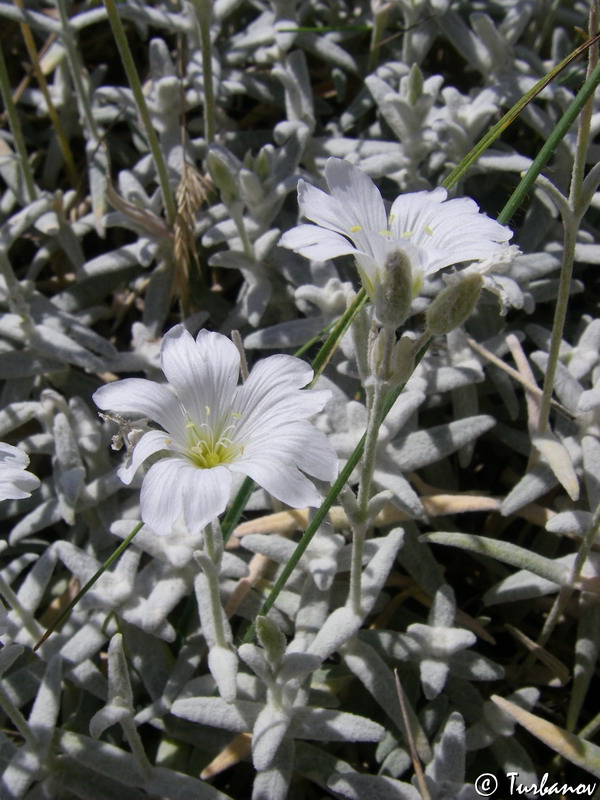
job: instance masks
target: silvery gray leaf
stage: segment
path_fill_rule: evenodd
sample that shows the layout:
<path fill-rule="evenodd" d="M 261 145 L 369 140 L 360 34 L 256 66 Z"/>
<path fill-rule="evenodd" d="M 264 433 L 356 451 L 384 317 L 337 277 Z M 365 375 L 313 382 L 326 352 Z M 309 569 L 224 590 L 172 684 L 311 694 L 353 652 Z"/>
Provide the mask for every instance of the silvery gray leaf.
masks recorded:
<path fill-rule="evenodd" d="M 291 710 L 285 710 L 278 704 L 268 702 L 259 714 L 252 731 L 252 756 L 255 769 L 260 772 L 270 768 L 285 737 L 291 722 Z"/>
<path fill-rule="evenodd" d="M 543 463 L 538 462 L 530 471 L 526 473 L 507 495 L 503 501 L 501 508 L 501 512 L 504 516 L 508 516 L 514 513 L 529 503 L 535 502 L 538 498 L 553 488 L 558 483 L 550 468 Z"/>
<path fill-rule="evenodd" d="M 420 796 L 419 792 L 411 785 L 386 776 L 377 776 L 354 773 L 354 774 L 347 773 L 342 776 L 333 775 L 328 782 L 328 788 L 340 795 L 351 800 L 361 800 L 366 796 L 375 800 L 419 800 Z"/>
<path fill-rule="evenodd" d="M 271 800 L 276 797 L 283 797 L 287 796 L 294 766 L 295 746 L 291 740 L 284 740 L 276 752 L 269 768 L 257 774 L 253 782 L 252 791 L 252 800 Z"/>
<path fill-rule="evenodd" d="M 550 518 L 545 527 L 548 531 L 562 535 L 572 535 L 583 536 L 590 527 L 592 519 L 592 513 L 587 511 L 578 510 L 576 511 L 566 511 L 558 513 Z"/>
<path fill-rule="evenodd" d="M 487 415 L 481 415 L 431 428 L 425 431 L 418 431 L 396 440 L 386 448 L 386 455 L 404 472 L 409 472 L 439 460 L 469 443 L 492 428 L 495 424 L 495 420 Z"/>
<path fill-rule="evenodd" d="M 383 738 L 385 731 L 381 725 L 364 717 L 344 712 L 321 708 L 305 707 L 294 709 L 290 730 L 290 734 L 298 738 L 322 741 L 379 741 Z"/>

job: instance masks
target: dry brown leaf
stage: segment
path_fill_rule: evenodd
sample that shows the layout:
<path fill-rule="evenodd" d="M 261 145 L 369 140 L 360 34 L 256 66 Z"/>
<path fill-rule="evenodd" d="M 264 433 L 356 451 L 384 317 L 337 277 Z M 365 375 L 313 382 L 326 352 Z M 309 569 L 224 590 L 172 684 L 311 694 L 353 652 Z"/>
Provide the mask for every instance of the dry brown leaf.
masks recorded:
<path fill-rule="evenodd" d="M 506 622 L 505 626 L 506 630 L 512 635 L 543 663 L 558 679 L 561 685 L 565 685 L 570 679 L 569 669 L 557 658 L 531 639 L 519 629 Z"/>
<path fill-rule="evenodd" d="M 252 738 L 250 733 L 238 733 L 231 741 L 200 773 L 200 778 L 205 780 L 213 777 L 243 760 L 251 753 L 251 740 Z"/>
<path fill-rule="evenodd" d="M 438 494 L 421 497 L 421 501 L 428 515 L 432 516 L 480 511 L 498 511 L 501 501 L 493 497 L 463 494 Z M 308 525 L 308 509 L 301 509 L 278 512 L 241 523 L 234 531 L 234 535 L 239 538 L 251 533 L 271 533 L 290 534 L 297 530 L 303 530 Z M 408 520 L 409 516 L 390 503 L 375 518 L 374 525 L 387 525 Z M 349 528 L 348 520 L 341 506 L 333 506 L 329 513 L 330 522 L 336 531 Z"/>

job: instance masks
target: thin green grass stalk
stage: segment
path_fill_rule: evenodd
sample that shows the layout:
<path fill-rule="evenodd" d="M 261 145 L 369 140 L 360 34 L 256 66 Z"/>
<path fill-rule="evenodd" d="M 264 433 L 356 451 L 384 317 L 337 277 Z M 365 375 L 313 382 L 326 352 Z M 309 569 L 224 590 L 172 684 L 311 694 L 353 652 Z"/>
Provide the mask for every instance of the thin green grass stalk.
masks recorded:
<path fill-rule="evenodd" d="M 154 129 L 130 48 L 114 0 L 103 0 L 126 75 L 143 125 L 150 150 L 156 167 L 158 179 L 163 197 L 168 225 L 172 225 L 176 216 L 176 206 L 174 196 L 169 183 L 167 166 L 164 157 L 157 135 Z"/>
<path fill-rule="evenodd" d="M 534 182 L 556 147 L 593 93 L 600 80 L 600 67 L 596 66 L 561 119 L 550 137 L 507 202 L 497 218 L 503 224 L 507 223 Z M 293 555 L 273 587 L 259 614 L 264 616 L 273 604 L 330 508 L 361 458 L 364 448 L 366 435 L 364 435 L 335 483 L 303 535 Z M 448 189 L 456 182 L 471 164 L 486 148 L 482 148 L 473 156 L 477 146 L 446 179 L 443 184 Z M 381 423 L 390 409 L 389 397 L 393 396 L 392 404 L 399 395 L 403 385 L 388 396 Z M 253 624 L 246 632 L 243 642 L 250 642 L 255 634 Z M 415 365 L 419 363 L 429 345 L 428 342 L 417 356 Z M 495 139 L 500 134 L 501 129 L 496 126 Z M 489 134 L 481 140 L 489 139 Z M 560 62 L 564 67 L 567 61 Z M 554 70 L 554 75 L 558 74 L 558 70 Z"/>
<path fill-rule="evenodd" d="M 37 639 L 42 628 L 32 615 L 23 605 L 20 600 L 6 580 L 0 574 L 0 594 L 5 600 L 9 607 L 13 609 L 19 617 L 23 627 L 29 634 L 33 640 Z"/>
<path fill-rule="evenodd" d="M 207 146 L 213 143 L 215 139 L 215 105 L 212 63 L 212 45 L 210 33 L 210 23 L 212 11 L 212 5 L 210 0 L 192 0 L 195 14 L 199 26 L 202 56 L 202 63 L 204 91 L 204 120 L 205 142 Z"/>
<path fill-rule="evenodd" d="M 28 155 L 18 114 L 16 107 L 13 101 L 9 78 L 2 49 L 0 46 L 0 90 L 6 111 L 16 150 L 19 160 L 19 164 L 29 199 L 32 203 L 37 197 L 37 191 L 28 158 Z"/>
<path fill-rule="evenodd" d="M 315 514 L 301 538 L 292 556 L 282 571 L 265 602 L 258 613 L 259 616 L 265 616 L 273 605 L 309 544 L 318 529 L 325 519 L 327 514 L 358 464 L 363 454 L 366 438 L 366 432 L 355 448 L 323 502 Z M 389 412 L 404 388 L 405 382 L 387 394 L 383 405 L 379 424 L 381 424 Z M 427 338 L 415 358 L 415 367 L 419 364 L 429 348 L 432 340 Z M 253 622 L 246 632 L 243 638 L 243 643 L 250 643 L 254 637 L 255 627 Z"/>
<path fill-rule="evenodd" d="M 365 289 L 361 288 L 353 301 L 337 323 L 329 335 L 312 363 L 312 367 L 315 373 L 311 386 L 318 378 L 323 372 L 337 348 L 342 338 L 346 333 L 355 317 L 367 300 L 367 295 Z"/>
<path fill-rule="evenodd" d="M 21 31 L 36 79 L 47 106 L 48 114 L 60 147 L 69 181 L 74 189 L 78 187 L 79 177 L 70 145 L 49 91 L 46 79 L 40 65 L 38 53 L 30 26 L 26 23 L 20 23 Z M 13 0 L 18 9 L 24 10 L 23 0 Z"/>
<path fill-rule="evenodd" d="M 596 65 L 577 94 L 564 113 L 546 142 L 497 217 L 498 221 L 504 224 L 508 223 L 534 185 L 537 178 L 560 142 L 592 96 L 600 83 L 600 65 Z M 596 41 L 600 38 L 600 34 L 585 44 Z"/>
<path fill-rule="evenodd" d="M 506 224 L 517 209 L 556 147 L 593 93 L 600 80 L 600 69 L 596 67 L 570 105 L 546 143 L 514 191 L 497 218 L 499 222 Z M 327 513 L 362 456 L 366 438 L 366 433 L 361 439 L 343 470 L 303 535 L 294 553 L 273 587 L 259 614 L 264 616 L 274 603 Z M 442 185 L 448 190 L 455 184 L 471 165 L 500 134 L 505 127 L 512 122 L 530 100 L 577 55 L 600 37 L 598 36 L 589 41 L 566 59 L 541 82 L 529 93 L 499 122 L 505 121 L 504 125 L 497 124 L 446 178 Z M 403 388 L 403 385 L 388 396 L 381 419 L 380 425 Z M 254 637 L 254 625 L 247 630 L 243 640 L 245 644 Z M 415 361 L 415 367 L 424 355 L 429 345 L 429 341 L 420 351 Z M 393 396 L 392 404 L 388 400 Z"/>
<path fill-rule="evenodd" d="M 90 580 L 86 583 L 73 599 L 48 628 L 44 634 L 34 646 L 33 651 L 35 652 L 64 621 L 70 614 L 82 598 L 97 581 L 108 568 L 115 562 L 131 543 L 143 526 L 144 522 L 139 522 L 131 532 L 115 550 L 103 564 Z"/>
<path fill-rule="evenodd" d="M 444 180 L 441 185 L 449 191 L 483 153 L 518 116 L 528 103 L 572 61 L 600 38 L 600 34 L 586 42 L 574 51 L 518 101 L 463 159 L 460 163 Z M 560 140 L 561 140 L 587 100 L 595 89 L 598 81 L 592 83 L 595 73 L 587 80 L 544 147 L 516 188 L 497 218 L 499 222 L 506 224 L 518 208 Z M 366 300 L 366 292 L 362 288 L 355 299 L 358 308 L 349 316 L 344 315 L 340 320 L 339 327 L 334 329 L 313 362 L 316 375 L 321 374 L 355 315 Z M 252 482 L 247 478 L 239 491 L 230 510 L 224 518 L 223 529 L 225 540 L 229 537 L 243 511 L 244 504 L 250 496 L 253 486 Z M 242 506 L 242 492 L 246 496 Z"/>
<path fill-rule="evenodd" d="M 92 110 L 88 91 L 83 79 L 84 71 L 75 42 L 75 37 L 70 22 L 65 0 L 56 0 L 60 21 L 62 27 L 61 36 L 66 52 L 69 69 L 78 100 L 81 116 L 90 138 L 96 142 L 100 141 L 100 136 Z"/>
<path fill-rule="evenodd" d="M 39 744 L 32 733 L 27 721 L 18 707 L 13 702 L 0 683 L 0 707 L 13 724 L 16 729 L 33 752 L 38 752 Z"/>
<path fill-rule="evenodd" d="M 315 382 L 324 369 L 337 348 L 339 342 L 350 326 L 355 316 L 366 301 L 366 290 L 361 289 L 352 303 L 337 322 L 311 364 L 315 374 L 311 386 Z M 255 484 L 250 478 L 246 478 L 242 484 L 232 504 L 224 517 L 221 526 L 225 544 L 230 537 L 241 516 L 254 488 Z M 308 343 L 295 352 L 294 356 L 300 356 L 307 348 L 311 344 L 318 341 L 320 337 L 315 337 Z"/>
<path fill-rule="evenodd" d="M 441 183 L 444 188 L 449 189 L 462 177 L 473 164 L 518 116 L 525 107 L 574 60 L 600 39 L 600 34 L 597 34 L 577 48 L 539 81 L 518 101 L 504 115 L 482 138 Z M 571 118 L 570 125 L 578 115 L 589 96 L 593 93 L 595 86 L 588 92 L 587 88 L 587 80 L 577 97 L 586 89 L 586 97 Z M 513 211 L 519 206 L 526 191 L 525 191 L 515 199 Z M 564 133 L 558 137 L 557 141 L 564 137 Z M 499 221 L 506 222 L 507 220 L 498 217 Z M 509 201 L 513 200 L 514 192 Z M 548 141 L 552 139 L 552 134 Z"/>

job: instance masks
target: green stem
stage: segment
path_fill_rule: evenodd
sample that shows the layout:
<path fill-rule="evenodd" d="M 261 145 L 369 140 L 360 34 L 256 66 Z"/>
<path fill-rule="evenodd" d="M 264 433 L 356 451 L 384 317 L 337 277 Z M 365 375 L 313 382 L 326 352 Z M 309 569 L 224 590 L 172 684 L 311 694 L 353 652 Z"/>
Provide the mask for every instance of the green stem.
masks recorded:
<path fill-rule="evenodd" d="M 0 91 L 2 96 L 19 161 L 19 166 L 22 172 L 23 178 L 29 199 L 32 203 L 37 197 L 37 191 L 29 163 L 27 151 L 19 118 L 15 104 L 13 101 L 9 78 L 5 60 L 3 54 L 1 46 L 0 48 Z"/>
<path fill-rule="evenodd" d="M 592 522 L 578 549 L 567 585 L 561 588 L 545 623 L 537 642 L 542 647 L 546 644 L 554 629 L 575 589 L 575 585 L 579 580 L 581 573 L 600 528 L 600 504 L 595 512 Z"/>
<path fill-rule="evenodd" d="M 153 157 L 165 207 L 167 223 L 172 226 L 176 216 L 176 205 L 168 178 L 168 170 L 158 138 L 153 126 L 137 71 L 124 29 L 116 8 L 115 0 L 103 0 L 105 5 L 113 33 L 127 77 L 146 135 L 147 141 Z"/>
<path fill-rule="evenodd" d="M 31 748 L 34 753 L 38 751 L 39 745 L 32 733 L 26 720 L 18 707 L 12 701 L 0 683 L 0 706 L 4 712 L 9 718 L 16 729 Z"/>
<path fill-rule="evenodd" d="M 577 48 L 539 81 L 492 127 L 442 182 L 442 186 L 449 190 L 466 172 L 469 168 L 516 118 L 527 105 L 567 66 L 595 42 L 600 36 L 596 35 Z M 528 182 L 525 188 L 521 188 L 522 180 L 518 188 L 519 194 L 513 193 L 498 219 L 501 222 L 506 223 L 520 204 L 530 189 L 542 168 L 570 126 L 580 113 L 581 109 L 594 92 L 600 78 L 593 72 L 571 104 L 550 136 L 534 163 L 540 159 L 539 169 Z M 510 213 L 505 211 L 510 203 Z"/>
<path fill-rule="evenodd" d="M 232 219 L 233 219 L 239 234 L 242 244 L 245 256 L 249 259 L 253 261 L 255 260 L 254 250 L 248 237 L 244 221 L 243 210 L 243 204 L 239 201 L 233 201 L 229 209 Z"/>
<path fill-rule="evenodd" d="M 563 254 L 558 291 L 549 352 L 544 381 L 542 398 L 540 406 L 538 432 L 543 433 L 547 430 L 549 422 L 549 416 L 564 328 L 568 307 L 575 251 L 577 230 L 578 226 L 574 220 L 564 219 L 564 230 Z"/>
<path fill-rule="evenodd" d="M 5 579 L 0 576 L 0 593 L 4 598 L 9 606 L 17 613 L 25 630 L 30 634 L 31 638 L 35 641 L 39 636 L 41 628 L 30 612 L 23 606 L 19 599 Z"/>
<path fill-rule="evenodd" d="M 313 517 L 296 548 L 292 556 L 284 568 L 259 612 L 260 617 L 266 615 L 276 600 L 319 527 L 325 520 L 327 514 L 361 459 L 366 441 L 366 432 L 355 448 L 323 502 Z M 405 382 L 386 395 L 381 412 L 381 421 L 384 420 L 404 388 Z M 426 338 L 415 358 L 415 367 L 419 364 L 429 348 L 432 340 Z M 253 623 L 246 632 L 243 639 L 244 643 L 251 642 L 254 637 L 255 628 Z"/>
<path fill-rule="evenodd" d="M 88 90 L 84 83 L 83 77 L 84 73 L 83 66 L 79 58 L 79 53 L 75 43 L 73 30 L 71 26 L 65 0 L 57 0 L 57 5 L 62 28 L 61 35 L 67 56 L 67 61 L 79 103 L 81 117 L 89 135 L 94 141 L 99 142 L 100 137 L 90 103 Z"/>
<path fill-rule="evenodd" d="M 204 119 L 205 141 L 206 147 L 215 141 L 215 104 L 212 65 L 212 45 L 210 33 L 211 7 L 211 0 L 193 0 L 193 5 L 200 31 L 200 37 L 202 56 L 203 84 L 204 92 Z"/>
<path fill-rule="evenodd" d="M 581 109 L 569 195 L 570 215 L 563 215 L 564 235 L 563 256 L 560 277 L 559 288 L 553 325 L 550 349 L 544 382 L 538 429 L 541 434 L 548 428 L 550 408 L 569 300 L 576 244 L 576 238 L 582 214 L 587 209 L 580 209 L 580 215 L 576 213 L 582 191 L 587 151 L 593 108 L 593 98 L 591 97 Z M 595 48 L 591 48 L 587 83 L 593 73 L 600 69 L 595 56 Z"/>
<path fill-rule="evenodd" d="M 130 747 L 132 753 L 136 760 L 139 770 L 146 781 L 150 780 L 152 776 L 153 768 L 147 756 L 137 727 L 134 721 L 130 718 L 125 718 L 120 722 Z"/>
<path fill-rule="evenodd" d="M 143 526 L 144 522 L 139 522 L 131 532 L 115 550 L 95 574 L 84 586 L 50 626 L 36 644 L 33 649 L 35 652 L 46 640 L 62 623 L 70 614 L 80 600 L 98 580 L 102 575 L 120 556 L 132 542 L 134 538 Z"/>
<path fill-rule="evenodd" d="M 593 95 L 600 81 L 600 64 L 597 64 L 574 99 L 568 107 L 538 154 L 536 158 L 501 211 L 497 218 L 500 223 L 507 224 L 526 196 L 531 190 L 539 174 L 573 123 L 577 118 L 585 105 Z"/>

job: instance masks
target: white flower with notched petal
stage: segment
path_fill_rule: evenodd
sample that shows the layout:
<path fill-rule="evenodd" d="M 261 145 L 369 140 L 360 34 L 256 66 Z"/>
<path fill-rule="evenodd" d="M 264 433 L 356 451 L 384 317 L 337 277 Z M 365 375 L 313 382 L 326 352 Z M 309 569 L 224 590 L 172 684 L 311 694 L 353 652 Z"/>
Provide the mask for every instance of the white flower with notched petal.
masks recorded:
<path fill-rule="evenodd" d="M 129 484 L 140 465 L 150 456 L 160 456 L 144 477 L 141 492 L 141 519 L 158 534 L 168 534 L 181 517 L 190 533 L 196 534 L 225 510 L 230 497 L 233 472 L 250 477 L 277 499 L 293 507 L 319 506 L 322 498 L 305 473 L 328 482 L 335 478 L 338 458 L 326 437 L 307 421 L 308 417 L 321 410 L 330 397 L 330 391 L 300 391 L 313 377 L 312 369 L 299 359 L 286 355 L 275 355 L 258 362 L 245 383 L 238 387 L 240 356 L 234 344 L 222 334 L 202 330 L 195 339 L 179 324 L 164 336 L 161 351 L 161 365 L 169 385 L 162 385 L 148 380 L 131 378 L 103 386 L 95 392 L 93 399 L 100 409 L 144 415 L 157 423 L 165 430 L 150 430 L 135 444 L 130 465 L 117 472 L 122 481 Z"/>
<path fill-rule="evenodd" d="M 363 284 L 370 297 L 374 298 L 375 286 L 390 254 L 399 249 L 408 257 L 412 269 L 413 296 L 417 295 L 427 277 L 446 267 L 463 262 L 495 259 L 504 261 L 512 231 L 481 213 L 476 203 L 470 198 L 448 199 L 444 188 L 403 194 L 396 199 L 387 215 L 382 197 L 371 179 L 362 171 L 348 162 L 337 158 L 329 158 L 324 169 L 330 195 L 300 180 L 298 186 L 298 200 L 301 213 L 317 225 L 302 224 L 283 234 L 280 244 L 309 258 L 321 261 L 347 254 L 354 255 Z M 512 247 L 512 255 L 519 251 Z"/>
<path fill-rule="evenodd" d="M 0 441 L 0 500 L 25 498 L 31 496 L 31 492 L 40 487 L 40 480 L 33 474 L 25 470 L 29 463 L 29 456 L 21 449 Z"/>

